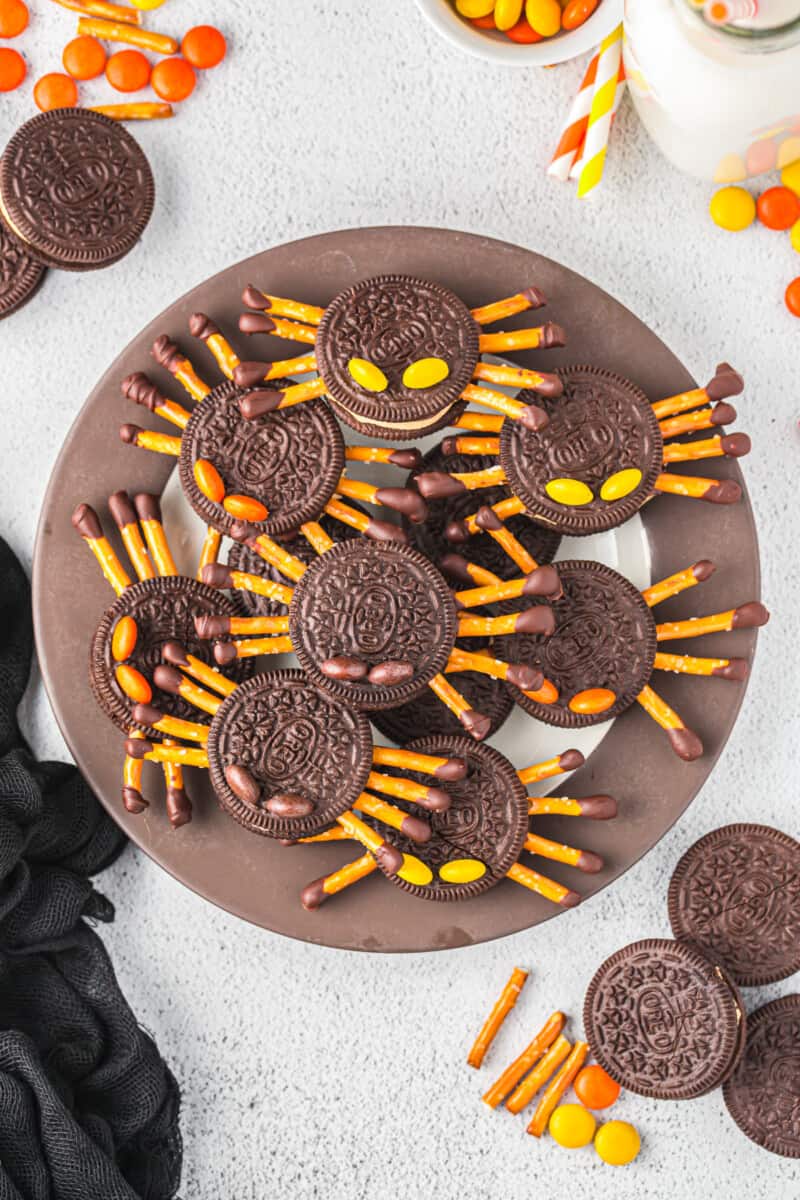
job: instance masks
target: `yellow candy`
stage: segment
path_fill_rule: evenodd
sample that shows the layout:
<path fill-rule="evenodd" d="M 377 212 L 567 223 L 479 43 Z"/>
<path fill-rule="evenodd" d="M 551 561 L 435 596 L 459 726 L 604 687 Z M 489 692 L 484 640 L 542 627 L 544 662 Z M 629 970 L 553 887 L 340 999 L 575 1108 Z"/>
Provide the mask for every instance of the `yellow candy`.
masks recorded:
<path fill-rule="evenodd" d="M 496 0 L 494 12 L 495 24 L 499 30 L 504 31 L 511 28 L 519 22 L 522 14 L 523 4 L 523 0 Z"/>
<path fill-rule="evenodd" d="M 560 31 L 562 17 L 561 8 L 557 0 L 526 0 L 525 11 L 528 22 L 535 31 L 543 37 L 551 37 Z"/>
<path fill-rule="evenodd" d="M 487 872 L 484 864 L 474 859 L 457 859 L 443 864 L 439 871 L 439 875 L 445 882 L 460 883 L 469 883 L 481 878 Z"/>
<path fill-rule="evenodd" d="M 794 136 L 789 136 L 779 145 L 776 165 L 780 169 L 788 167 L 795 164 L 800 168 L 800 147 L 800 137 Z M 796 186 L 800 181 L 800 171 L 795 174 Z M 790 190 L 796 190 L 795 186 Z"/>
<path fill-rule="evenodd" d="M 432 387 L 441 382 L 449 376 L 450 370 L 448 365 L 443 359 L 435 357 L 427 357 L 409 365 L 404 372 L 402 379 L 404 385 L 411 389 L 424 389 Z"/>
<path fill-rule="evenodd" d="M 789 165 L 784 167 L 781 173 L 781 183 L 795 193 L 800 196 L 800 161 L 796 161 Z"/>
<path fill-rule="evenodd" d="M 353 357 L 348 364 L 348 370 L 353 379 L 360 385 L 369 391 L 382 392 L 388 387 L 388 381 L 385 375 L 378 367 L 364 359 Z"/>
<path fill-rule="evenodd" d="M 756 205 L 753 196 L 743 188 L 731 186 L 720 189 L 712 197 L 709 208 L 711 217 L 716 225 L 729 231 L 742 231 L 752 224 L 756 215 Z"/>
<path fill-rule="evenodd" d="M 131 0 L 132 4 L 138 9 L 142 11 L 152 11 L 162 6 L 165 0 Z"/>
<path fill-rule="evenodd" d="M 790 233 L 790 238 L 792 246 L 799 254 L 800 252 L 800 219 L 793 224 Z"/>
<path fill-rule="evenodd" d="M 588 1145 L 594 1137 L 596 1126 L 596 1121 L 593 1115 L 579 1104 L 566 1104 L 557 1107 L 550 1118 L 549 1127 L 550 1134 L 559 1145 L 565 1148 L 578 1148 Z"/>
<path fill-rule="evenodd" d="M 642 472 L 635 468 L 628 468 L 615 473 L 604 482 L 600 490 L 600 497 L 606 501 L 612 501 L 620 499 L 628 495 L 638 487 L 642 479 Z"/>
<path fill-rule="evenodd" d="M 456 0 L 456 9 L 461 15 L 470 19 L 486 16 L 493 12 L 495 4 L 495 0 Z"/>
<path fill-rule="evenodd" d="M 582 481 L 565 478 L 558 478 L 548 482 L 545 487 L 546 494 L 557 504 L 572 506 L 581 506 L 590 503 L 594 497 L 590 488 Z"/>
<path fill-rule="evenodd" d="M 599 1157 L 607 1164 L 617 1166 L 626 1165 L 634 1160 L 639 1152 L 641 1144 L 638 1132 L 631 1124 L 621 1121 L 611 1121 L 601 1126 L 595 1138 L 594 1147 Z"/>
<path fill-rule="evenodd" d="M 405 881 L 420 886 L 426 886 L 433 880 L 433 873 L 427 865 L 414 855 L 403 854 L 403 864 L 398 872 L 398 876 Z"/>

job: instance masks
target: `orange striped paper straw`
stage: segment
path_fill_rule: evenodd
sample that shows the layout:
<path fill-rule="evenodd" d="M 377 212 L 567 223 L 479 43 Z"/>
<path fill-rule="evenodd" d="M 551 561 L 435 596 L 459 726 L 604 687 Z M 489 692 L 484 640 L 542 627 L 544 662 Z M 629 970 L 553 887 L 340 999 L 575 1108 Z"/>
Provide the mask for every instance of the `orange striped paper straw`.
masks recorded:
<path fill-rule="evenodd" d="M 590 61 L 578 92 L 572 104 L 565 124 L 561 132 L 556 150 L 547 169 L 547 175 L 565 181 L 569 178 L 570 169 L 580 153 L 583 144 L 590 111 L 599 57 L 598 51 Z"/>
<path fill-rule="evenodd" d="M 618 79 L 611 116 L 612 125 L 622 99 L 627 83 L 624 66 L 621 60 Z M 585 142 L 585 129 L 584 131 L 584 137 L 572 164 L 569 173 L 569 179 L 579 179 L 583 163 L 584 148 Z"/>

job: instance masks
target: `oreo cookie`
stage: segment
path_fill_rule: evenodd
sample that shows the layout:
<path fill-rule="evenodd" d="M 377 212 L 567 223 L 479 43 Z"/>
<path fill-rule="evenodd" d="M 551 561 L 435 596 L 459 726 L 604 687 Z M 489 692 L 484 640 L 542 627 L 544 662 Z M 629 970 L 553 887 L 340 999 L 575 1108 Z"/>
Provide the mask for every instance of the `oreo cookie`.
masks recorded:
<path fill-rule="evenodd" d="M 792 994 L 772 1001 L 748 1016 L 746 1044 L 743 1055 L 736 1069 L 724 1086 L 723 1096 L 730 1115 L 745 1135 L 762 1148 L 785 1157 L 800 1158 L 800 995 Z"/>
<path fill-rule="evenodd" d="M 396 542 L 380 542 L 358 539 L 335 546 L 311 565 L 295 586 L 289 613 L 291 639 L 300 664 L 315 684 L 341 701 L 367 711 L 397 707 L 420 694 L 434 676 L 443 671 L 456 640 L 456 609 L 451 591 L 441 574 L 419 551 Z"/>
<path fill-rule="evenodd" d="M 318 328 L 315 347 L 318 368 L 333 407 L 344 422 L 360 432 L 390 440 L 404 440 L 432 432 L 450 423 L 466 407 L 459 397 L 470 381 L 479 357 L 479 327 L 466 306 L 453 292 L 435 283 L 406 275 L 386 275 L 365 280 L 339 293 L 327 307 Z M 435 358 L 438 382 L 414 385 L 414 365 Z"/>
<path fill-rule="evenodd" d="M 364 716 L 321 692 L 299 670 L 281 670 L 255 676 L 236 689 L 220 706 L 211 724 L 207 745 L 211 780 L 221 807 L 249 831 L 274 838 L 300 838 L 320 833 L 352 806 L 365 787 L 372 765 L 372 744 L 369 723 Z"/>
<path fill-rule="evenodd" d="M 46 266 L 77 271 L 106 267 L 122 258 L 136 245 L 153 212 L 155 190 L 151 168 L 140 146 L 120 122 L 83 108 L 62 108 L 39 114 L 24 124 L 10 140 L 0 160 L 0 214 L 32 257 Z"/>
<path fill-rule="evenodd" d="M 462 520 L 475 511 L 479 505 L 493 505 L 511 496 L 512 492 L 507 486 L 502 485 L 474 492 L 466 491 L 444 498 L 427 500 L 428 516 L 424 523 L 414 524 L 404 519 L 404 528 L 414 544 L 438 566 L 445 556 L 460 548 L 447 539 L 444 531 L 452 522 Z M 561 540 L 560 534 L 544 528 L 522 513 L 507 518 L 505 524 L 538 564 L 553 562 Z M 425 454 L 421 466 L 409 475 L 406 486 L 412 487 L 417 475 L 424 472 L 466 472 L 483 470 L 496 465 L 496 459 L 488 455 L 446 455 L 441 442 Z M 481 532 L 471 537 L 466 548 L 469 560 L 503 579 L 517 578 L 520 573 L 519 568 L 489 534 Z"/>
<path fill-rule="evenodd" d="M 758 824 L 736 824 L 716 829 L 695 843 L 682 857 L 670 881 L 668 896 L 669 918 L 675 938 L 690 942 L 725 968 L 740 986 L 758 986 L 782 980 L 800 969 L 800 844 L 782 831 Z M 800 1100 L 800 1077 L 798 1073 L 798 1096 Z"/>
<path fill-rule="evenodd" d="M 557 371 L 564 385 L 564 395 L 554 398 L 523 391 L 519 398 L 543 407 L 551 420 L 545 429 L 533 432 L 517 421 L 504 421 L 500 436 L 500 461 L 512 492 L 522 500 L 533 519 L 562 534 L 582 536 L 609 530 L 631 518 L 653 494 L 655 483 L 663 468 L 663 441 L 657 418 L 646 395 L 629 380 L 599 368 L 578 365 Z"/>
<path fill-rule="evenodd" d="M 238 401 L 249 392 L 226 380 L 213 389 L 194 409 L 182 435 L 179 471 L 184 495 L 203 521 L 229 536 L 237 519 L 201 490 L 195 478 L 195 463 L 201 459 L 210 461 L 220 473 L 227 495 L 243 495 L 263 503 L 268 515 L 263 521 L 250 521 L 253 531 L 273 537 L 294 533 L 304 521 L 315 520 L 333 494 L 344 467 L 344 445 L 340 429 L 327 403 L 316 399 L 250 420 L 243 418 Z"/>
<path fill-rule="evenodd" d="M 651 677 L 656 651 L 656 632 L 653 614 L 634 585 L 607 565 L 587 560 L 566 560 L 557 564 L 564 595 L 557 601 L 548 600 L 555 617 L 555 632 L 549 637 L 521 633 L 504 638 L 505 658 L 539 668 L 558 691 L 558 699 L 548 705 L 532 699 L 520 689 L 509 683 L 516 702 L 535 718 L 549 724 L 569 728 L 585 727 L 612 719 L 628 709 Z M 603 711 L 580 711 L 582 695 L 600 688 L 609 693 Z M 536 598 L 525 598 L 516 603 L 515 608 L 541 603 Z"/>
<path fill-rule="evenodd" d="M 24 305 L 39 288 L 46 272 L 44 266 L 30 255 L 22 244 L 8 229 L 0 218 L 0 320 L 8 316 Z"/>
<path fill-rule="evenodd" d="M 664 939 L 652 939 L 633 943 L 611 956 L 598 970 L 588 988 L 584 1005 L 584 1026 L 592 1054 L 609 1075 L 628 1090 L 657 1099 L 679 1100 L 696 1098 L 717 1088 L 735 1069 L 744 1047 L 746 1016 L 737 989 L 725 971 L 688 944 Z"/>
<path fill-rule="evenodd" d="M 440 784 L 452 799 L 446 811 L 430 811 L 425 814 L 431 829 L 431 838 L 423 844 L 406 838 L 402 833 L 392 830 L 391 843 L 404 854 L 404 864 L 397 873 L 383 872 L 400 888 L 422 899 L 446 902 L 464 900 L 481 894 L 503 880 L 522 852 L 528 829 L 528 795 L 511 763 L 495 749 L 467 738 L 438 735 L 419 739 L 406 747 L 409 751 L 466 760 L 467 773 L 464 779 Z M 402 776 L 428 785 L 431 778 L 406 770 Z M 393 797 L 393 802 L 413 812 L 413 807 Z"/>
<path fill-rule="evenodd" d="M 116 664 L 112 654 L 112 637 L 118 621 L 124 616 L 133 617 L 137 627 L 136 644 L 127 662 L 141 673 L 152 686 L 154 705 L 167 715 L 190 721 L 198 720 L 198 711 L 182 697 L 161 691 L 153 682 L 154 669 L 162 662 L 162 649 L 165 642 L 176 639 L 188 652 L 213 667 L 213 643 L 198 638 L 193 618 L 205 614 L 242 615 L 238 602 L 219 590 L 183 575 L 157 577 L 137 582 L 126 588 L 104 615 L 96 631 L 90 648 L 89 677 L 93 693 L 99 705 L 116 726 L 126 734 L 134 728 L 159 741 L 161 735 L 150 727 L 135 721 L 132 716 L 133 703 L 120 688 L 115 676 Z M 235 661 L 228 673 L 235 680 L 247 679 L 253 672 L 253 660 L 243 659 Z"/>

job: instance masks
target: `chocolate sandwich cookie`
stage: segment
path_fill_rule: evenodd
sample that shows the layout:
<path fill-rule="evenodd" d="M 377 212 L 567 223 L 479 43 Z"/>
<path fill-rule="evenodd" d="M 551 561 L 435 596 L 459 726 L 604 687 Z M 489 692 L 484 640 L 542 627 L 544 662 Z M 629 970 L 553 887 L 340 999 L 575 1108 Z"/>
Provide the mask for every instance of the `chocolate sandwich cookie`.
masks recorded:
<path fill-rule="evenodd" d="M 446 530 L 455 522 L 461 521 L 476 510 L 476 492 L 463 491 L 445 498 L 427 500 L 428 514 L 425 523 L 415 524 L 404 520 L 404 526 L 413 543 L 437 565 L 457 547 L 446 535 Z M 539 565 L 552 562 L 561 541 L 560 534 L 536 524 L 526 515 L 518 514 L 507 518 L 505 525 Z M 467 472 L 484 470 L 496 465 L 496 460 L 488 455 L 445 454 L 445 441 L 427 452 L 420 467 L 410 474 L 406 485 L 410 487 L 418 474 L 432 472 Z M 480 533 L 469 538 L 465 552 L 470 561 L 505 580 L 519 576 L 519 569 L 498 543 L 488 534 Z M 510 497 L 512 493 L 508 487 L 502 485 L 479 490 L 479 503 L 490 506 Z"/>
<path fill-rule="evenodd" d="M 762 1148 L 789 1158 L 800 1158 L 800 995 L 792 994 L 772 1001 L 748 1016 L 746 1044 L 743 1055 L 736 1069 L 724 1086 L 723 1095 L 729 1113 L 745 1135 Z"/>
<path fill-rule="evenodd" d="M 0 319 L 4 318 L 24 305 L 38 289 L 45 275 L 45 267 L 29 254 L 23 245 L 8 229 L 0 218 Z"/>
<path fill-rule="evenodd" d="M 646 395 L 630 381 L 597 367 L 578 366 L 560 369 L 557 373 L 564 385 L 564 395 L 554 398 L 528 392 L 521 393 L 519 399 L 535 402 L 547 412 L 550 424 L 535 433 L 517 421 L 504 421 L 500 435 L 500 461 L 513 494 L 522 500 L 533 519 L 560 533 L 581 537 L 613 528 L 632 517 L 653 494 L 656 481 L 663 469 L 663 441 L 657 418 Z"/>
<path fill-rule="evenodd" d="M 90 651 L 90 684 L 98 704 L 117 726 L 126 733 L 135 728 L 158 740 L 158 732 L 132 718 L 133 702 L 120 687 L 116 678 L 117 662 L 112 653 L 112 638 L 118 622 L 125 616 L 133 618 L 137 631 L 134 649 L 125 662 L 140 672 L 152 687 L 152 703 L 166 715 L 195 722 L 197 711 L 183 698 L 160 690 L 153 682 L 154 669 L 162 662 L 163 644 L 173 639 L 182 644 L 188 652 L 213 667 L 213 643 L 197 638 L 194 617 L 206 614 L 242 615 L 237 600 L 184 575 L 158 577 L 137 582 L 126 588 L 104 615 L 93 638 Z M 229 673 L 234 680 L 248 678 L 253 672 L 253 660 L 243 659 L 232 664 Z"/>
<path fill-rule="evenodd" d="M 725 967 L 739 986 L 758 986 L 782 980 L 800 969 L 800 843 L 775 828 L 754 824 L 736 824 L 716 829 L 695 843 L 682 857 L 670 881 L 667 906 L 674 937 L 690 942 Z"/>
<path fill-rule="evenodd" d="M 391 843 L 404 854 L 404 864 L 396 874 L 384 873 L 403 890 L 424 899 L 439 901 L 458 901 L 479 895 L 502 881 L 521 854 L 528 830 L 528 803 L 526 790 L 510 762 L 495 749 L 467 738 L 437 735 L 416 740 L 405 748 L 419 753 L 463 759 L 467 764 L 467 777 L 442 785 L 452 799 L 448 810 L 425 813 L 431 828 L 431 838 L 423 844 L 412 841 L 396 830 L 392 830 Z M 416 772 L 406 771 L 402 776 L 424 785 L 430 783 L 430 779 Z M 395 804 L 406 807 L 404 800 L 393 799 Z"/>
<path fill-rule="evenodd" d="M 584 1025 L 592 1054 L 605 1070 L 624 1087 L 639 1094 L 660 1099 L 692 1099 L 715 1089 L 732 1073 L 742 1052 L 746 1019 L 740 996 L 726 972 L 688 944 L 664 939 L 650 939 L 631 944 L 608 958 L 591 980 L 584 1003 Z"/>
<path fill-rule="evenodd" d="M 344 702 L 369 711 L 399 706 L 419 695 L 447 663 L 456 635 L 456 611 L 454 599 L 443 577 L 419 551 L 396 542 L 377 542 L 360 538 L 334 547 L 310 566 L 295 587 L 290 608 L 290 637 L 301 665 L 316 685 Z"/>
<path fill-rule="evenodd" d="M 122 258 L 135 246 L 151 216 L 154 202 L 154 181 L 148 161 L 137 142 L 119 122 L 83 108 L 61 108 L 31 118 L 13 135 L 0 160 L 0 214 L 31 256 L 46 266 L 77 271 L 106 267 Z"/>
<path fill-rule="evenodd" d="M 548 601 L 555 615 L 555 633 L 547 637 L 535 634 L 515 634 L 505 640 L 507 658 L 513 662 L 522 662 L 541 669 L 545 677 L 558 690 L 558 698 L 551 704 L 540 703 L 509 683 L 517 703 L 538 720 L 568 728 L 585 727 L 615 718 L 632 704 L 652 675 L 656 651 L 656 630 L 653 616 L 639 591 L 628 580 L 604 564 L 586 560 L 566 560 L 557 565 L 563 592 L 561 599 Z M 515 605 L 519 608 L 541 602 L 534 598 L 525 598 Z"/>
<path fill-rule="evenodd" d="M 207 745 L 211 779 L 221 807 L 249 831 L 275 838 L 298 838 L 320 833 L 353 805 L 366 784 L 372 765 L 372 744 L 369 723 L 363 715 L 319 691 L 300 670 L 281 670 L 255 676 L 235 690 L 222 704 L 211 723 Z"/>
<path fill-rule="evenodd" d="M 361 432 L 391 440 L 409 439 L 442 428 L 465 408 L 460 395 L 471 380 L 479 355 L 479 326 L 464 303 L 444 286 L 410 276 L 388 275 L 365 280 L 338 294 L 325 310 L 317 332 L 315 347 L 318 369 L 337 413 L 345 423 Z"/>
<path fill-rule="evenodd" d="M 333 494 L 344 467 L 344 445 L 340 429 L 329 407 L 322 400 L 314 400 L 249 420 L 240 411 L 239 400 L 251 390 L 238 388 L 232 381 L 225 381 L 212 390 L 194 409 L 182 435 L 179 468 L 181 484 L 188 501 L 204 522 L 229 536 L 237 520 L 245 519 L 255 531 L 272 537 L 293 533 L 305 522 L 316 518 Z M 221 501 L 199 486 L 197 462 L 211 462 L 221 480 L 224 492 Z M 236 507 L 239 501 L 255 502 L 267 515 L 257 519 L 258 509 Z M 162 355 L 181 354 L 172 342 L 162 347 Z"/>

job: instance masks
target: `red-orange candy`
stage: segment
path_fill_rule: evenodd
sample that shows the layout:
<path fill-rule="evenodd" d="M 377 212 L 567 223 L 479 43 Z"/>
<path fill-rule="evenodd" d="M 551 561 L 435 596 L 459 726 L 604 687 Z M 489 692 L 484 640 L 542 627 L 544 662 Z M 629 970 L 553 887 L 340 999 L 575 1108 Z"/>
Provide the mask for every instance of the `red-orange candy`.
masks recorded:
<path fill-rule="evenodd" d="M 187 98 L 194 90 L 196 79 L 194 69 L 185 59 L 178 57 L 171 57 L 158 62 L 152 71 L 151 82 L 153 89 L 160 98 L 172 102 L 178 102 Z"/>
<path fill-rule="evenodd" d="M 265 506 L 256 499 L 242 495 L 233 494 L 225 497 L 223 504 L 224 509 L 232 516 L 240 520 L 251 522 L 260 522 L 265 520 L 268 515 L 268 511 Z"/>
<path fill-rule="evenodd" d="M 181 51 L 183 56 L 194 68 L 201 69 L 213 68 L 221 62 L 225 56 L 227 48 L 226 41 L 222 33 L 214 27 L 209 25 L 200 25 L 189 30 L 184 37 L 181 44 Z"/>
<path fill-rule="evenodd" d="M 543 40 L 542 35 L 538 34 L 530 25 L 524 15 L 516 24 L 509 29 L 505 31 L 505 36 L 511 40 L 519 44 L 533 44 Z"/>
<path fill-rule="evenodd" d="M 571 0 L 564 9 L 562 17 L 562 28 L 569 31 L 579 27 L 592 15 L 598 6 L 600 0 Z"/>
<path fill-rule="evenodd" d="M 193 472 L 196 484 L 205 497 L 214 503 L 221 503 L 225 495 L 225 488 L 223 480 L 213 463 L 205 459 L 197 459 L 194 465 Z"/>
<path fill-rule="evenodd" d="M 115 625 L 112 637 L 112 657 L 117 662 L 124 662 L 132 653 L 136 645 L 138 634 L 138 628 L 134 619 L 129 615 L 123 615 Z"/>
<path fill-rule="evenodd" d="M 126 664 L 122 663 L 115 668 L 116 681 L 123 692 L 137 704 L 149 704 L 152 699 L 152 690 L 147 680 L 137 669 Z"/>
<path fill-rule="evenodd" d="M 763 225 L 772 230 L 785 230 L 790 228 L 800 216 L 800 199 L 786 186 L 774 186 L 763 192 L 758 198 L 756 207 L 758 218 Z"/>
<path fill-rule="evenodd" d="M 0 0 L 0 38 L 14 38 L 26 29 L 29 21 L 29 13 L 26 4 L 21 0 Z"/>
<path fill-rule="evenodd" d="M 147 86 L 150 80 L 151 72 L 151 64 L 142 52 L 134 49 L 126 49 L 112 54 L 106 63 L 105 72 L 107 80 L 114 89 L 123 93 L 130 93 L 141 90 Z"/>
<path fill-rule="evenodd" d="M 613 691 L 603 688 L 593 688 L 577 693 L 569 702 L 569 707 L 571 711 L 582 714 L 596 714 L 606 711 L 612 707 L 617 699 Z"/>
<path fill-rule="evenodd" d="M 785 303 L 790 312 L 797 317 L 800 317 L 800 277 L 796 277 L 788 286 L 785 293 Z"/>
<path fill-rule="evenodd" d="M 69 75 L 58 73 L 50 73 L 41 77 L 35 84 L 33 94 L 36 105 L 42 111 L 48 111 L 59 108 L 76 106 L 78 101 L 78 90 L 74 80 Z"/>
<path fill-rule="evenodd" d="M 25 60 L 19 52 L 10 48 L 0 47 L 0 92 L 9 92 L 17 88 L 24 81 L 27 71 Z"/>
<path fill-rule="evenodd" d="M 493 12 L 482 17 L 471 18 L 471 23 L 479 28 L 486 29 L 496 29 L 496 26 L 494 18 L 494 14 Z"/>
<path fill-rule="evenodd" d="M 100 76 L 105 69 L 107 58 L 106 52 L 102 44 L 95 37 L 83 35 L 72 39 L 64 48 L 62 55 L 62 63 L 68 74 L 77 80 L 89 80 Z"/>
<path fill-rule="evenodd" d="M 578 1098 L 586 1108 L 597 1110 L 607 1108 L 613 1105 L 619 1097 L 620 1091 L 620 1085 L 608 1075 L 606 1071 L 599 1065 L 593 1064 L 582 1069 L 578 1074 L 573 1085 L 573 1089 Z"/>

